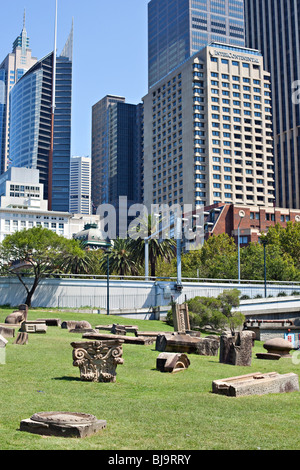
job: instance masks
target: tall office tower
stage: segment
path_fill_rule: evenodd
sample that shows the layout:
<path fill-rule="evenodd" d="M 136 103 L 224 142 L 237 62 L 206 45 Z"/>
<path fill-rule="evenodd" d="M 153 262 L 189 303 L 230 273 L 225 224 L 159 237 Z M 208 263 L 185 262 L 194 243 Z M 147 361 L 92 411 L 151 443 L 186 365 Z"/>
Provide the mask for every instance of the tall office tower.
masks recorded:
<path fill-rule="evenodd" d="M 109 171 L 108 148 L 109 139 L 108 128 L 108 109 L 113 103 L 120 102 L 125 102 L 125 98 L 112 95 L 107 95 L 92 107 L 92 142 L 91 146 L 92 166 L 92 197 L 93 211 L 95 212 L 100 204 L 108 203 L 108 175 Z"/>
<path fill-rule="evenodd" d="M 70 212 L 77 214 L 91 214 L 91 158 L 85 157 L 74 156 L 71 158 L 70 177 Z"/>
<path fill-rule="evenodd" d="M 71 116 L 72 94 L 72 58 L 73 28 L 61 55 L 54 60 L 54 53 L 52 52 L 39 61 L 25 73 L 12 89 L 10 95 L 10 158 L 12 166 L 38 169 L 40 173 L 40 181 L 44 186 L 44 197 L 49 201 L 49 210 L 64 211 L 69 211 L 70 168 L 71 150 Z M 53 117 L 53 95 L 55 89 L 55 111 Z"/>
<path fill-rule="evenodd" d="M 93 106 L 92 111 L 92 198 L 94 211 L 102 204 L 109 203 L 118 207 L 119 196 L 126 196 L 129 203 L 142 202 L 143 183 L 142 164 L 143 153 L 142 149 L 143 133 L 143 108 L 141 104 L 135 105 L 125 103 L 125 98 L 112 95 L 108 95 Z"/>
<path fill-rule="evenodd" d="M 203 47 L 214 41 L 227 43 L 238 46 L 245 46 L 244 29 L 244 4 L 242 0 L 151 0 L 148 5 L 148 80 L 149 88 L 187 59 Z"/>
<path fill-rule="evenodd" d="M 28 70 L 37 62 L 37 58 L 32 57 L 32 53 L 29 47 L 29 38 L 28 38 L 25 26 L 25 14 L 24 12 L 23 28 L 21 34 L 16 39 L 13 44 L 13 48 L 12 53 L 8 54 L 4 60 L 0 65 L 0 172 L 1 174 L 7 170 L 9 161 L 9 104 L 10 92 L 15 84 L 24 74 Z"/>
<path fill-rule="evenodd" d="M 273 124 L 276 185 L 276 205 L 281 207 L 294 208 L 300 208 L 300 104 L 293 97 L 293 84 L 300 79 L 300 5 L 298 0 L 279 0 L 273 1 L 245 0 L 246 38 L 247 46 L 262 50 L 265 62 L 265 68 L 271 73 L 272 91 L 272 103 L 274 118 Z"/>
<path fill-rule="evenodd" d="M 258 51 L 227 45 L 220 43 L 215 43 L 201 50 L 151 88 L 144 98 L 144 172 L 147 176 L 144 180 L 144 202 L 149 211 L 152 204 L 178 205 L 190 205 L 193 209 L 214 204 L 218 202 L 260 206 L 273 206 L 274 196 L 274 175 L 271 103 L 266 93 L 270 93 L 270 74 L 264 70 L 262 54 Z"/>

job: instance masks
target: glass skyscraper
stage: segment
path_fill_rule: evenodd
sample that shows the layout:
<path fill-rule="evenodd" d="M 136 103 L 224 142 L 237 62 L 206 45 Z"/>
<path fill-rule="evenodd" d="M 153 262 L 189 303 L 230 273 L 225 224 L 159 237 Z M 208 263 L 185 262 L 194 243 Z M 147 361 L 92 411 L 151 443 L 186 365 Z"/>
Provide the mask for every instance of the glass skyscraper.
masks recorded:
<path fill-rule="evenodd" d="M 273 113 L 274 117 L 273 122 L 275 169 L 276 181 L 276 205 L 282 207 L 300 209 L 300 104 L 293 98 L 294 86 L 300 78 L 300 2 L 295 0 L 245 0 L 246 38 L 247 47 L 261 49 L 265 62 L 265 67 L 271 74 L 272 93 L 265 96 L 265 100 L 272 100 Z"/>
<path fill-rule="evenodd" d="M 244 0 L 151 0 L 148 5 L 148 75 L 149 88 L 199 50 L 212 42 L 222 42 L 238 46 L 245 46 L 244 25 Z"/>
<path fill-rule="evenodd" d="M 29 40 L 25 26 L 25 14 L 24 12 L 23 28 L 21 33 L 14 42 L 12 52 L 6 56 L 6 57 L 0 65 L 0 172 L 1 174 L 7 170 L 9 163 L 9 106 L 10 92 L 19 79 L 37 62 L 36 58 L 32 57 L 31 51 L 29 47 Z"/>
<path fill-rule="evenodd" d="M 126 197 L 128 206 L 137 203 L 142 203 L 143 199 L 143 105 L 125 104 L 125 98 L 111 95 L 107 95 L 93 106 L 92 113 L 92 199 L 94 212 L 102 204 L 112 204 L 119 214 L 119 197 Z"/>
<path fill-rule="evenodd" d="M 69 211 L 69 203 L 70 170 L 71 148 L 71 117 L 72 83 L 72 55 L 73 27 L 68 41 L 61 55 L 57 57 L 55 78 L 53 73 L 54 57 L 53 51 L 36 63 L 18 82 L 11 91 L 10 98 L 10 156 L 11 166 L 32 168 L 40 170 L 40 182 L 44 184 L 44 194 L 45 200 L 51 198 L 51 210 L 60 211 Z M 54 78 L 56 93 L 54 123 L 52 127 L 52 95 Z M 50 167 L 49 160 L 52 132 L 53 134 L 53 162 Z"/>

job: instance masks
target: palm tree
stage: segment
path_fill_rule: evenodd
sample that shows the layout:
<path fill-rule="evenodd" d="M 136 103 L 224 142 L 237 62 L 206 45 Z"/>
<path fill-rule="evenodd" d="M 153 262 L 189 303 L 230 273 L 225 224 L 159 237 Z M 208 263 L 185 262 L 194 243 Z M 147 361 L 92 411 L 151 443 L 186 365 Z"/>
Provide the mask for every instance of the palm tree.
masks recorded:
<path fill-rule="evenodd" d="M 132 240 L 128 239 L 123 239 L 117 238 L 114 242 L 113 246 L 108 254 L 109 260 L 109 264 L 111 271 L 121 276 L 122 277 L 126 275 L 138 275 L 138 264 L 137 259 L 134 253 L 134 244 Z M 100 266 L 103 271 L 106 271 L 107 259 L 105 255 L 100 262 Z"/>
<path fill-rule="evenodd" d="M 95 266 L 95 260 L 89 251 L 85 251 L 79 242 L 78 245 L 74 246 L 72 251 L 68 253 L 64 254 L 59 267 L 60 272 L 67 274 L 92 274 Z"/>
<path fill-rule="evenodd" d="M 140 218 L 140 231 L 143 236 L 139 237 L 134 240 L 135 252 L 136 259 L 138 260 L 139 264 L 142 264 L 145 258 L 145 238 L 148 238 L 150 271 L 151 278 L 156 276 L 156 265 L 158 258 L 164 259 L 165 261 L 170 262 L 174 257 L 176 253 L 176 241 L 172 239 L 149 238 L 152 234 L 156 233 L 157 227 L 155 218 L 150 215 L 145 219 Z"/>

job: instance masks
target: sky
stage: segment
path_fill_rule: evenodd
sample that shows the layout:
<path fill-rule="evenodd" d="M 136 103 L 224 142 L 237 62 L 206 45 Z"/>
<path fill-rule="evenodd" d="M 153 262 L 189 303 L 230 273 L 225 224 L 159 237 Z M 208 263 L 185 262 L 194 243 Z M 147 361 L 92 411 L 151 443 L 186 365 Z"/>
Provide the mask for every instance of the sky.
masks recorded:
<path fill-rule="evenodd" d="M 148 85 L 147 9 L 149 0 L 58 0 L 58 20 L 57 53 L 60 54 L 69 35 L 74 17 L 73 83 L 72 124 L 72 155 L 81 156 L 91 156 L 91 114 L 93 105 L 109 93 L 125 97 L 127 103 L 138 104 L 147 93 Z M 15 0 L 11 2 L 5 2 L 5 6 L 1 8 L 0 51 L 0 64 L 11 50 L 13 42 L 22 31 L 24 8 L 26 12 L 26 28 L 33 56 L 39 60 L 54 49 L 55 0 Z"/>

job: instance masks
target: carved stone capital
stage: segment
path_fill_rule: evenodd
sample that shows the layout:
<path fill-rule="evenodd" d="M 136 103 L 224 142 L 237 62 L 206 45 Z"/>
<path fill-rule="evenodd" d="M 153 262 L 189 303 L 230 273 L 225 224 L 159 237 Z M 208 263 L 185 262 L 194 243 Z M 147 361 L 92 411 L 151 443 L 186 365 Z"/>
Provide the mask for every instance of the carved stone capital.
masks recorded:
<path fill-rule="evenodd" d="M 123 341 L 116 340 L 114 341 L 97 341 L 75 342 L 71 343 L 73 350 L 73 366 L 79 367 L 80 371 L 81 380 L 95 382 L 116 382 L 116 369 L 117 365 L 121 365 L 124 361 L 122 357 L 123 353 L 123 349 L 122 347 Z"/>

